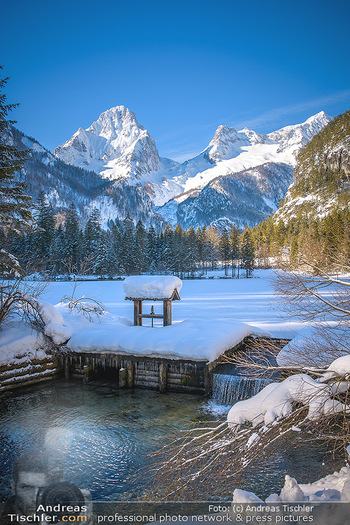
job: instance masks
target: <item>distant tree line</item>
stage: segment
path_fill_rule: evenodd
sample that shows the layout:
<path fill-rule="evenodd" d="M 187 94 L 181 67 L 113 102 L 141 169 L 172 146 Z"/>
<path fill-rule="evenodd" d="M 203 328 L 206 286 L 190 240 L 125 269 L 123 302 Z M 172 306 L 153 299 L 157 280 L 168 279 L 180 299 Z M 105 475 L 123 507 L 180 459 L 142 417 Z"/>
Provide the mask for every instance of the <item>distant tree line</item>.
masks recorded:
<path fill-rule="evenodd" d="M 304 261 L 314 262 L 315 266 L 324 270 L 334 269 L 335 266 L 345 269 L 349 267 L 350 257 L 350 211 L 347 206 L 342 209 L 335 209 L 323 217 L 309 218 L 304 208 L 291 220 L 286 224 L 281 220 L 277 221 L 272 217 L 261 223 L 251 230 L 251 235 L 256 257 L 257 265 L 268 268 L 272 260 L 287 259 L 294 268 L 301 266 Z"/>
<path fill-rule="evenodd" d="M 91 274 L 103 277 L 110 277 L 145 273 L 169 273 L 185 277 L 193 277 L 207 274 L 208 271 L 223 268 L 226 276 L 237 277 L 250 277 L 253 271 L 255 256 L 251 232 L 247 227 L 242 234 L 234 225 L 230 230 L 218 231 L 214 227 L 190 228 L 185 232 L 178 224 L 174 230 L 168 224 L 162 232 L 157 232 L 153 224 L 147 229 L 140 220 L 136 223 L 128 216 L 123 220 L 109 220 L 107 226 L 103 228 L 99 209 L 93 208 L 83 228 L 74 204 L 71 205 L 66 213 L 55 213 L 43 192 L 39 197 L 34 214 L 36 221 L 35 227 L 31 233 L 23 237 L 14 236 L 12 240 L 12 249 L 26 273 L 34 269 L 52 276 L 71 274 Z"/>

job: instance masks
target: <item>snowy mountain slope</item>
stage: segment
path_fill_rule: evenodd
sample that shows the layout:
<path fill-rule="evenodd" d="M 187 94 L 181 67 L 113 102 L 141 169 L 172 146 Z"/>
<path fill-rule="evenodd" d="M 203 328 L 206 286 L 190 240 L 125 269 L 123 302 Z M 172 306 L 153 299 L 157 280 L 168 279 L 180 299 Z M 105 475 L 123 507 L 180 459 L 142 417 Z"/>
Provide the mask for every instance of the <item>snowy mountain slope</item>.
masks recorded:
<path fill-rule="evenodd" d="M 184 227 L 207 225 L 212 224 L 225 224 L 225 220 L 234 223 L 237 227 L 253 226 L 274 213 L 277 209 L 279 201 L 283 198 L 293 180 L 293 168 L 287 164 L 271 162 L 236 173 L 218 177 L 214 179 L 199 192 L 193 192 L 183 200 L 173 199 L 157 210 L 172 227 L 179 223 Z"/>
<path fill-rule="evenodd" d="M 200 189 L 218 176 L 236 173 L 270 162 L 287 164 L 291 166 L 295 165 L 297 154 L 303 146 L 331 120 L 323 111 L 312 117 L 302 124 L 286 127 L 266 135 L 260 135 L 246 128 L 238 132 L 233 128 L 228 128 L 220 125 L 212 141 L 201 156 L 209 160 L 211 165 L 207 166 L 205 170 L 191 173 L 191 161 L 188 161 L 185 173 L 188 177 L 184 178 L 184 192 L 194 189 Z"/>
<path fill-rule="evenodd" d="M 317 134 L 332 120 L 329 116 L 322 111 L 306 120 L 304 123 L 297 125 L 285 127 L 277 131 L 267 134 L 270 140 L 281 143 L 278 152 L 288 151 L 296 158 L 301 148 L 303 147 Z"/>
<path fill-rule="evenodd" d="M 274 216 L 275 221 L 281 220 L 286 224 L 298 216 L 302 216 L 306 221 L 308 217 L 314 219 L 321 218 L 329 214 L 335 209 L 343 209 L 349 207 L 350 196 L 350 111 L 337 117 L 319 132 L 299 153 L 294 171 L 295 180 L 289 189 L 283 205 Z"/>
<path fill-rule="evenodd" d="M 140 187 L 120 184 L 116 187 L 108 180 L 102 178 L 94 172 L 67 164 L 55 157 L 35 140 L 26 136 L 12 126 L 7 137 L 8 143 L 14 144 L 20 149 L 27 149 L 30 153 L 22 171 L 16 175 L 18 179 L 27 183 L 27 193 L 33 197 L 35 202 L 42 190 L 46 193 L 55 211 L 64 213 L 71 203 L 75 204 L 81 217 L 85 220 L 93 207 L 99 208 L 104 223 L 117 217 L 124 218 L 128 213 L 135 221 L 141 218 L 146 224 L 151 220 L 156 224 L 162 223 L 162 219 L 155 215 L 153 211 L 151 200 Z"/>
<path fill-rule="evenodd" d="M 268 163 L 287 164 L 293 166 L 295 162 L 295 156 L 302 146 L 331 119 L 322 112 L 312 117 L 302 124 L 287 127 L 267 135 L 260 135 L 246 128 L 240 131 L 224 126 L 219 126 L 213 138 L 206 149 L 196 157 L 180 164 L 169 159 L 160 159 L 154 140 L 144 128 L 137 121 L 135 114 L 123 106 L 118 106 L 105 111 L 86 131 L 80 128 L 69 141 L 55 149 L 54 155 L 69 164 L 94 170 L 103 178 L 107 178 L 117 183 L 122 179 L 131 186 L 141 186 L 154 205 L 159 207 L 175 198 L 178 203 L 186 199 L 189 193 L 198 192 L 213 180 L 220 176 L 236 173 Z"/>
<path fill-rule="evenodd" d="M 138 122 L 134 113 L 121 105 L 106 111 L 84 131 L 81 127 L 65 144 L 56 148 L 53 155 L 33 139 L 28 138 L 13 128 L 12 139 L 17 141 L 21 148 L 30 148 L 30 156 L 20 177 L 29 184 L 29 193 L 36 197 L 43 188 L 56 209 L 62 212 L 72 201 L 76 204 L 82 217 L 86 218 L 93 206 L 100 209 L 104 222 L 111 218 L 124 218 L 128 213 L 136 222 L 139 218 L 147 224 L 164 225 L 167 221 L 174 225 L 178 222 L 184 227 L 229 221 L 233 221 L 242 226 L 255 224 L 275 211 L 279 200 L 284 197 L 288 186 L 292 181 L 292 170 L 297 152 L 320 130 L 331 120 L 322 112 L 310 118 L 302 124 L 286 127 L 264 136 L 246 128 L 240 131 L 224 126 L 219 126 L 212 140 L 200 154 L 182 164 L 159 156 L 154 139 Z"/>
<path fill-rule="evenodd" d="M 246 129 L 238 132 L 231 128 L 220 126 L 208 147 L 201 155 L 203 160 L 207 160 L 206 169 L 186 178 L 182 176 L 184 192 L 158 209 L 166 221 L 173 225 L 179 223 L 186 228 L 191 224 L 195 226 L 208 225 L 226 218 L 243 228 L 247 224 L 253 226 L 276 211 L 279 202 L 285 195 L 289 186 L 293 181 L 293 168 L 296 162 L 296 156 L 304 145 L 331 120 L 325 113 L 321 112 L 299 125 L 287 127 L 267 135 L 259 135 L 253 131 Z M 187 172 L 192 161 L 188 161 L 186 168 Z M 225 179 L 231 182 L 225 183 Z"/>

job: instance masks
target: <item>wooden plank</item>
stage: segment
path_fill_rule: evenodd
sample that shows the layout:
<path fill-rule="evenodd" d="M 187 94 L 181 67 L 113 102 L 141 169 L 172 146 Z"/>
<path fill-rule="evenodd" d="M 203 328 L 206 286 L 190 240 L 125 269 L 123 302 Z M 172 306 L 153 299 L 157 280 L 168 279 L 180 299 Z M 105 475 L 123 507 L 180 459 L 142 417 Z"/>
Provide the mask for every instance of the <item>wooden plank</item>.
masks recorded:
<path fill-rule="evenodd" d="M 150 383 L 149 381 L 135 381 L 135 386 L 140 386 L 146 388 L 150 388 L 153 390 L 157 390 L 159 385 L 158 386 L 158 381 Z"/>
<path fill-rule="evenodd" d="M 159 314 L 138 314 L 137 317 L 140 318 L 152 318 L 163 319 L 164 317 L 163 315 Z"/>
<path fill-rule="evenodd" d="M 132 388 L 134 385 L 134 365 L 132 361 L 129 361 L 127 364 L 127 386 L 128 388 Z"/>
<path fill-rule="evenodd" d="M 163 326 L 168 326 L 172 324 L 172 302 L 169 300 L 164 300 L 163 303 L 163 311 L 164 313 Z"/>
<path fill-rule="evenodd" d="M 142 326 L 142 317 L 139 316 L 142 314 L 142 301 L 140 300 L 134 300 L 134 326 Z"/>
<path fill-rule="evenodd" d="M 167 369 L 166 364 L 162 362 L 159 366 L 159 390 L 161 393 L 165 393 L 167 390 Z"/>

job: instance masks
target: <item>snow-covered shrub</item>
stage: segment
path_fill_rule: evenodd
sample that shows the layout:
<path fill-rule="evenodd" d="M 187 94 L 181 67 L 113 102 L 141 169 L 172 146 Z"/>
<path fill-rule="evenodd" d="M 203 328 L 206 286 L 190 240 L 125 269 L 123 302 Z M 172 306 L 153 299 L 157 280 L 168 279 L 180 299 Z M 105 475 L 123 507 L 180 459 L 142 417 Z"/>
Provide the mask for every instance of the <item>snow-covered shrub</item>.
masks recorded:
<path fill-rule="evenodd" d="M 84 296 L 80 297 L 75 297 L 75 293 L 77 288 L 77 284 L 75 284 L 71 295 L 66 295 L 61 299 L 61 304 L 67 304 L 70 310 L 75 310 L 80 313 L 90 321 L 92 322 L 97 319 L 104 314 L 106 310 L 103 304 L 99 301 L 93 298 L 88 297 Z"/>

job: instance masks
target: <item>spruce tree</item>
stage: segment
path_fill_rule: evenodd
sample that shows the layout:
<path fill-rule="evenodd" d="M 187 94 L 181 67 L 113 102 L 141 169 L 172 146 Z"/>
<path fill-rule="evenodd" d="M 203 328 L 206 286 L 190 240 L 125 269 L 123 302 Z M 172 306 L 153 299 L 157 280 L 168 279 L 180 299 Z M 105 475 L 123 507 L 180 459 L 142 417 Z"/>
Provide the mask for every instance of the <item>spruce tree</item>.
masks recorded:
<path fill-rule="evenodd" d="M 228 235 L 226 231 L 227 230 L 224 230 L 221 235 L 219 240 L 219 244 L 220 254 L 225 273 L 225 276 L 229 275 L 228 274 L 228 269 L 230 257 L 230 244 Z"/>
<path fill-rule="evenodd" d="M 80 261 L 82 248 L 81 243 L 79 220 L 75 205 L 72 203 L 69 207 L 67 214 L 65 226 L 63 257 L 71 266 L 77 268 Z"/>
<path fill-rule="evenodd" d="M 185 234 L 180 225 L 178 223 L 174 231 L 173 240 L 173 255 L 174 259 L 173 264 L 174 272 L 181 277 L 185 270 L 186 247 L 185 238 Z"/>
<path fill-rule="evenodd" d="M 186 255 L 187 270 L 188 274 L 193 277 L 196 270 L 196 266 L 198 259 L 198 251 L 197 236 L 192 225 L 186 233 L 186 251 L 187 257 Z"/>
<path fill-rule="evenodd" d="M 102 231 L 101 224 L 101 216 L 99 211 L 97 208 L 93 208 L 91 212 L 90 216 L 86 224 L 84 235 L 84 257 L 93 258 L 97 256 L 98 249 L 100 244 L 100 239 Z"/>
<path fill-rule="evenodd" d="M 107 251 L 105 235 L 103 232 L 100 237 L 100 241 L 95 261 L 94 273 L 98 275 L 102 278 L 107 274 L 108 270 L 108 266 Z"/>
<path fill-rule="evenodd" d="M 230 228 L 229 239 L 229 250 L 231 262 L 232 276 L 233 277 L 235 277 L 235 272 L 236 268 L 239 264 L 240 251 L 239 240 L 239 229 L 234 226 Z"/>
<path fill-rule="evenodd" d="M 21 272 L 21 268 L 17 259 L 9 250 L 9 234 L 22 235 L 30 231 L 33 219 L 31 211 L 31 197 L 25 194 L 26 185 L 15 180 L 15 176 L 22 168 L 27 157 L 27 153 L 18 149 L 15 145 L 11 144 L 10 137 L 10 133 L 11 125 L 15 122 L 6 119 L 7 116 L 18 104 L 6 104 L 6 95 L 3 91 L 9 78 L 0 78 L 0 239 L 2 248 L 0 250 L 0 274 L 4 276 L 19 276 Z"/>
<path fill-rule="evenodd" d="M 158 265 L 158 248 L 157 235 L 153 225 L 151 224 L 147 234 L 147 266 L 151 274 L 156 272 Z"/>
<path fill-rule="evenodd" d="M 123 266 L 127 275 L 135 274 L 135 237 L 134 239 L 135 231 L 135 226 L 133 221 L 129 215 L 127 215 L 123 222 L 124 235 L 122 241 L 122 250 L 123 248 L 122 258 Z"/>
<path fill-rule="evenodd" d="M 255 253 L 251 233 L 249 228 L 246 228 L 243 234 L 242 239 L 241 257 L 242 259 L 242 268 L 246 270 L 246 276 L 247 278 L 252 276 L 254 265 L 254 261 Z"/>
<path fill-rule="evenodd" d="M 136 226 L 135 237 L 135 249 L 134 247 L 135 255 L 135 269 L 137 273 L 141 273 L 146 270 L 147 258 L 147 248 L 146 244 L 147 238 L 147 234 L 145 229 L 141 220 L 139 220 Z"/>
<path fill-rule="evenodd" d="M 46 194 L 41 192 L 36 206 L 37 212 L 37 229 L 35 234 L 36 246 L 36 250 L 39 258 L 44 264 L 47 269 L 52 255 L 54 241 L 55 227 L 53 210 L 51 205 L 48 201 Z"/>
<path fill-rule="evenodd" d="M 172 247 L 173 243 L 173 232 L 168 223 L 165 229 L 161 236 L 161 269 L 167 273 L 168 273 L 173 271 L 173 264 L 174 260 Z"/>
<path fill-rule="evenodd" d="M 211 271 L 216 270 L 217 266 L 219 247 L 218 237 L 217 232 L 213 226 L 206 229 L 205 236 L 207 248 L 208 262 L 209 260 L 211 267 Z"/>

